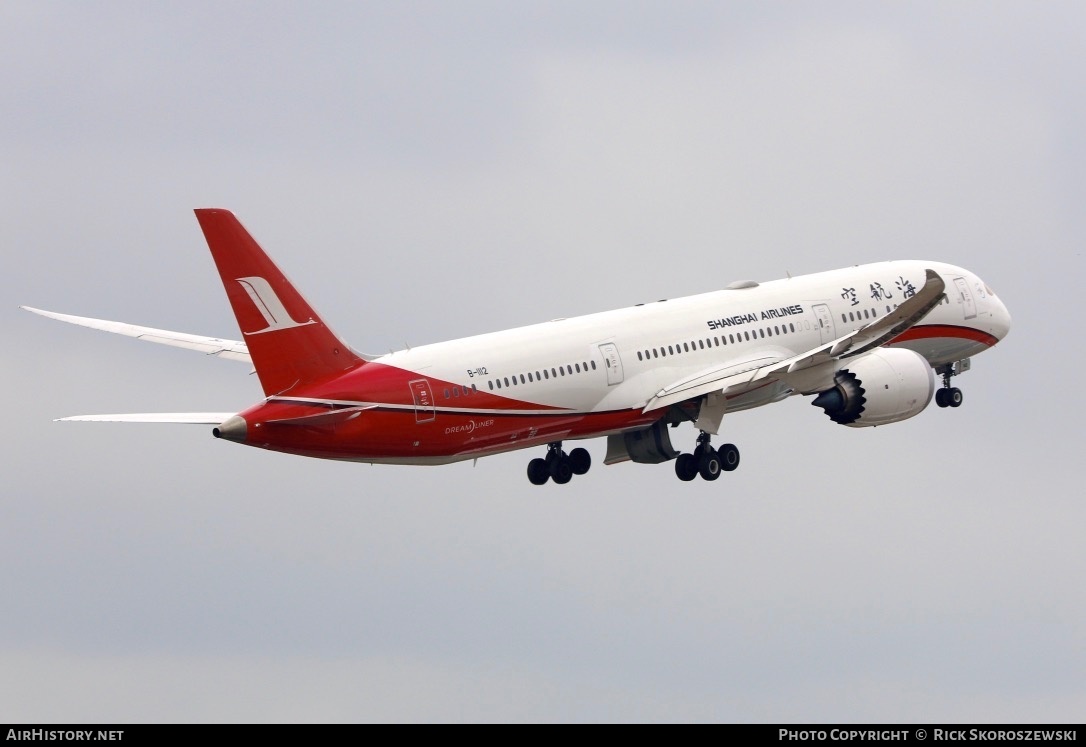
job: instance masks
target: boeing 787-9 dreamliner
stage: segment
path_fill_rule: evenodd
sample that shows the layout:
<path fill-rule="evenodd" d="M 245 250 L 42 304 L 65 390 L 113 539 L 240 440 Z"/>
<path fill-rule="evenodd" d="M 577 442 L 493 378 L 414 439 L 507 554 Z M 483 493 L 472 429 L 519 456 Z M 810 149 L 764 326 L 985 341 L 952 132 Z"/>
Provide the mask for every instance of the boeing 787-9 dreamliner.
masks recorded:
<path fill-rule="evenodd" d="M 337 336 L 228 210 L 195 210 L 243 337 L 234 341 L 24 308 L 55 319 L 250 363 L 257 373 L 265 398 L 238 413 L 155 413 L 79 416 L 63 420 L 191 423 L 212 425 L 215 438 L 303 456 L 376 463 L 437 465 L 520 449 L 538 449 L 526 468 L 532 484 L 565 483 L 589 470 L 592 458 L 585 448 L 562 449 L 567 441 L 606 438 L 605 465 L 626 461 L 653 464 L 672 461 L 679 480 L 714 479 L 739 465 L 739 451 L 733 444 L 711 445 L 727 414 L 805 395 L 836 424 L 851 427 L 879 426 L 908 419 L 922 412 L 934 398 L 938 407 L 960 407 L 963 394 L 950 381 L 970 367 L 970 358 L 994 346 L 1008 333 L 1011 315 L 992 289 L 970 270 L 939 262 L 914 260 L 889 261 L 766 282 L 740 281 L 716 291 L 411 348 L 375 357 L 358 352 Z M 689 453 L 672 446 L 669 427 L 691 421 L 700 432 Z"/>

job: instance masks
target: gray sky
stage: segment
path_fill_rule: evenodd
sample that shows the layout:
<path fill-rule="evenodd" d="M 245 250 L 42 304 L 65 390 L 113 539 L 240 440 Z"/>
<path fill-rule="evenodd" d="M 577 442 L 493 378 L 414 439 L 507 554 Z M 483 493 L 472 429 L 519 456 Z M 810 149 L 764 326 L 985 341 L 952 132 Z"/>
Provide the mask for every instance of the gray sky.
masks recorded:
<path fill-rule="evenodd" d="M 0 239 L 5 361 L 0 377 L 15 423 L 5 431 L 0 521 L 0 710 L 6 721 L 611 720 L 818 721 L 1067 721 L 1086 713 L 1086 606 L 1081 465 L 1083 406 L 1073 378 L 1086 364 L 1075 321 L 1086 224 L 1082 3 L 317 3 L 43 3 L 0 3 Z M 1010 336 L 959 379 L 966 405 L 879 429 L 842 429 L 800 399 L 734 416 L 724 423 L 744 462 L 716 483 L 679 484 L 670 465 L 602 465 L 603 443 L 587 443 L 598 465 L 565 488 L 529 486 L 524 452 L 439 468 L 372 467 L 281 456 L 214 440 L 206 427 L 51 423 L 52 418 L 81 413 L 243 409 L 261 396 L 245 366 L 55 323 L 18 311 L 19 304 L 233 338 L 239 335 L 191 208 L 232 208 L 328 320 L 358 349 L 374 352 L 717 288 L 739 278 L 767 279 L 884 259 L 931 258 L 971 267 L 1003 297 L 1015 320 Z M 684 427 L 673 440 L 688 450 L 696 433 Z"/>

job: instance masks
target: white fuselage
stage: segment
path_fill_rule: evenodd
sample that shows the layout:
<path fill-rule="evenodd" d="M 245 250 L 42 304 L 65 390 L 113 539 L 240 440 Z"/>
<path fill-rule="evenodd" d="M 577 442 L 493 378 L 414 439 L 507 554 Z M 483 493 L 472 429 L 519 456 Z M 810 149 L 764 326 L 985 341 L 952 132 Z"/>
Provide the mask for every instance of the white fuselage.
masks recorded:
<path fill-rule="evenodd" d="M 400 351 L 379 358 L 377 362 L 417 372 L 433 379 L 461 384 L 528 403 L 585 413 L 643 407 L 662 387 L 720 363 L 767 357 L 785 359 L 856 330 L 887 314 L 923 283 L 925 268 L 934 269 L 945 278 L 947 298 L 922 320 L 912 336 L 892 343 L 915 350 L 935 366 L 969 357 L 991 346 L 982 339 L 1004 337 L 1011 321 L 1004 305 L 976 275 L 961 268 L 937 262 L 889 261 L 757 284 L 732 284 L 740 287 L 528 326 Z M 744 409 L 788 396 L 772 385 L 729 402 L 728 410 Z M 434 392 L 437 409 L 461 410 L 465 404 L 439 390 Z"/>

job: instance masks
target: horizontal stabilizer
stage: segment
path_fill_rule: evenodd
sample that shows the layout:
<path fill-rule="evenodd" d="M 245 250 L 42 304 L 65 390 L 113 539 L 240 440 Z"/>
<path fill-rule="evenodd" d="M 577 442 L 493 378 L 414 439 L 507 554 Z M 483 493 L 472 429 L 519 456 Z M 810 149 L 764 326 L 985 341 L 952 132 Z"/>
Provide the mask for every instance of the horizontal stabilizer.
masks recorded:
<path fill-rule="evenodd" d="M 56 419 L 55 422 L 67 421 L 88 422 L 120 422 L 219 425 L 236 414 L 232 412 L 206 412 L 204 413 L 140 413 L 73 416 Z"/>
<path fill-rule="evenodd" d="M 22 305 L 23 309 L 42 316 L 81 326 L 131 337 L 160 344 L 200 351 L 205 354 L 248 363 L 252 362 L 246 344 L 243 342 L 171 331 L 114 321 L 58 313 Z"/>

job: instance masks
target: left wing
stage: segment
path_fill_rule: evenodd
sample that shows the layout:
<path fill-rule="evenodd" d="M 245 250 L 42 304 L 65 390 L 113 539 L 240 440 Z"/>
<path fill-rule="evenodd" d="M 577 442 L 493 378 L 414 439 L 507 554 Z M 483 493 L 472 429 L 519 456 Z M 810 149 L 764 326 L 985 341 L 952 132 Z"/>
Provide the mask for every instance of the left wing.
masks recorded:
<path fill-rule="evenodd" d="M 711 368 L 663 387 L 644 406 L 644 412 L 678 403 L 707 394 L 722 393 L 728 396 L 740 394 L 752 388 L 815 366 L 839 359 L 860 355 L 887 343 L 923 319 L 944 297 L 945 283 L 936 271 L 927 268 L 924 286 L 913 296 L 906 300 L 889 314 L 837 339 L 787 359 L 776 357 L 752 358 Z"/>
<path fill-rule="evenodd" d="M 252 363 L 246 344 L 243 342 L 177 332 L 113 321 L 63 314 L 42 310 L 22 305 L 23 309 L 39 315 L 65 322 L 166 345 L 200 351 L 206 354 L 227 359 Z"/>

